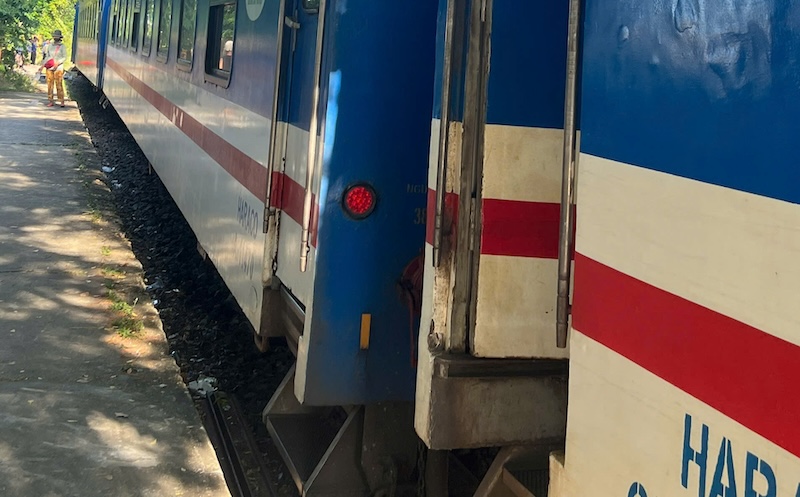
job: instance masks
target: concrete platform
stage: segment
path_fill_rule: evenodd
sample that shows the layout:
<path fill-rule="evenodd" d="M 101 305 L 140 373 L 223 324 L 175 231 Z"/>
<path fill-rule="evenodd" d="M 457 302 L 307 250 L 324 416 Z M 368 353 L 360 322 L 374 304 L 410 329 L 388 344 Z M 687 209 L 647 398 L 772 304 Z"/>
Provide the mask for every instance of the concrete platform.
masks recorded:
<path fill-rule="evenodd" d="M 140 266 L 103 205 L 104 185 L 98 179 L 97 158 L 73 101 L 64 108 L 46 108 L 44 95 L 0 93 L 0 497 L 26 497 L 229 496 L 216 456 L 172 360 L 157 315 L 144 292 Z M 146 328 L 134 336 L 122 336 L 114 327 L 116 315 L 109 307 L 117 300 L 132 304 L 133 314 Z"/>

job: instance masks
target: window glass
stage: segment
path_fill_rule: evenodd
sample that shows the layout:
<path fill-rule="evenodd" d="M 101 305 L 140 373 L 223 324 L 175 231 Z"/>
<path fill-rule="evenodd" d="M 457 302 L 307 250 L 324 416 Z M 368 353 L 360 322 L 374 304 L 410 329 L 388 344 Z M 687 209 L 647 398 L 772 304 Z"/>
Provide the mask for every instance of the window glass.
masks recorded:
<path fill-rule="evenodd" d="M 236 3 L 231 3 L 211 5 L 209 19 L 208 44 L 209 48 L 206 61 L 206 72 L 229 80 L 233 60 L 236 13 Z"/>
<path fill-rule="evenodd" d="M 144 0 L 145 3 L 144 8 L 144 33 L 142 45 L 142 55 L 149 55 L 151 51 L 152 38 L 153 32 L 153 24 L 154 4 L 155 0 Z"/>
<path fill-rule="evenodd" d="M 138 51 L 138 46 L 139 32 L 141 19 L 141 15 L 139 11 L 134 11 L 132 18 L 132 27 L 130 35 L 130 45 L 133 51 Z"/>
<path fill-rule="evenodd" d="M 117 38 L 119 19 L 119 0 L 115 0 L 112 9 L 111 34 L 111 42 L 116 45 L 117 42 Z"/>
<path fill-rule="evenodd" d="M 121 4 L 120 21 L 120 25 L 118 33 L 119 37 L 118 40 L 118 44 L 127 46 L 128 42 L 128 35 L 129 27 L 128 29 L 129 11 L 129 4 L 128 0 L 122 0 Z"/>
<path fill-rule="evenodd" d="M 195 35 L 195 31 L 197 8 L 197 0 L 183 0 L 182 5 L 182 11 L 179 41 L 178 61 L 191 64 L 192 60 Z"/>
<path fill-rule="evenodd" d="M 319 10 L 320 0 L 303 0 L 303 8 L 306 10 L 315 12 Z"/>
<path fill-rule="evenodd" d="M 161 5 L 159 22 L 157 54 L 160 56 L 167 57 L 169 48 L 169 42 L 171 27 L 172 5 L 172 0 L 162 0 Z"/>

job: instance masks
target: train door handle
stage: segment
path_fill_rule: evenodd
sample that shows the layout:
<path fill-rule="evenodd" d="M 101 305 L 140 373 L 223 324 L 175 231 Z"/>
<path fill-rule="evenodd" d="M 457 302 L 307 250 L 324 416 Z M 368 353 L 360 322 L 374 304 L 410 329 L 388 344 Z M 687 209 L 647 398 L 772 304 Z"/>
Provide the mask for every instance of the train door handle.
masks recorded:
<path fill-rule="evenodd" d="M 301 26 L 299 22 L 294 18 L 289 16 L 285 16 L 284 19 L 284 24 L 291 29 L 298 30 Z"/>

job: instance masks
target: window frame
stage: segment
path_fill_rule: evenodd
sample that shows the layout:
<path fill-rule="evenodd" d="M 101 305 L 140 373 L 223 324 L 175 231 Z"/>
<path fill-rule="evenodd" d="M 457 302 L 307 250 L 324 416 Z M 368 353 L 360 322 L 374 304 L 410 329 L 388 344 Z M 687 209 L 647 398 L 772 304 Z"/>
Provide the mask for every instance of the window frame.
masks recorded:
<path fill-rule="evenodd" d="M 129 47 L 128 31 L 130 30 L 128 29 L 130 14 L 130 5 L 133 0 L 120 0 L 124 6 L 121 13 L 120 26 L 118 33 L 119 40 L 118 45 L 125 48 Z"/>
<path fill-rule="evenodd" d="M 110 23 L 111 27 L 109 35 L 110 39 L 110 44 L 116 46 L 117 44 L 118 33 L 119 23 L 119 6 L 120 0 L 113 0 L 111 11 L 111 16 Z"/>
<path fill-rule="evenodd" d="M 237 0 L 210 0 L 208 7 L 208 26 L 206 36 L 206 51 L 204 63 L 204 82 L 224 88 L 228 88 L 232 78 L 235 54 L 235 45 L 237 36 L 239 8 Z M 225 5 L 232 5 L 234 9 L 233 13 L 234 17 L 233 37 L 234 51 L 232 55 L 230 72 L 221 70 L 217 67 L 217 61 L 222 52 L 221 38 L 222 32 L 220 24 L 224 22 L 224 19 L 217 20 L 213 14 L 214 8 L 219 8 L 224 12 Z"/>
<path fill-rule="evenodd" d="M 185 59 L 181 58 L 182 43 L 183 39 L 184 16 L 184 12 L 186 0 L 180 0 L 181 4 L 178 31 L 177 55 L 176 56 L 177 67 L 181 70 L 189 72 L 192 70 L 196 45 L 198 18 L 198 0 L 189 0 L 195 2 L 195 13 L 193 21 L 194 25 L 193 29 L 192 44 L 192 54 L 191 59 Z"/>
<path fill-rule="evenodd" d="M 140 54 L 144 57 L 149 58 L 152 53 L 152 47 L 153 35 L 156 27 L 154 15 L 156 14 L 155 8 L 156 0 L 143 0 L 142 19 L 142 40 L 140 50 Z M 147 25 L 148 18 L 151 22 L 151 29 L 149 42 L 145 45 Z M 147 11 L 149 7 L 152 7 L 152 12 Z"/>
<path fill-rule="evenodd" d="M 141 32 L 140 30 L 142 17 L 142 13 L 141 9 L 142 5 L 142 0 L 132 0 L 129 24 L 129 31 L 127 37 L 130 43 L 129 50 L 133 53 L 139 53 Z M 136 22 L 137 18 L 138 13 L 138 23 Z"/>
<path fill-rule="evenodd" d="M 163 63 L 167 62 L 169 58 L 169 53 L 171 46 L 172 25 L 174 5 L 172 0 L 160 0 L 159 3 L 158 29 L 157 30 L 158 34 L 156 38 L 156 60 Z M 169 4 L 169 21 L 166 27 L 166 31 L 162 30 L 164 8 L 167 3 Z M 165 34 L 166 42 L 166 46 L 163 53 L 161 49 L 162 32 Z"/>

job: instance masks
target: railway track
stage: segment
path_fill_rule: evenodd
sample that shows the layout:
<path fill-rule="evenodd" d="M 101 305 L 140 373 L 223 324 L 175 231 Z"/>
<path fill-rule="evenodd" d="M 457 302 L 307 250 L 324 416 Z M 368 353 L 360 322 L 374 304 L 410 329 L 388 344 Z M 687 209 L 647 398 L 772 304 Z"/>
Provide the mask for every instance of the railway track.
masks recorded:
<path fill-rule="evenodd" d="M 197 399 L 203 415 L 204 426 L 217 453 L 229 489 L 233 497 L 278 497 L 277 490 L 270 480 L 268 471 L 249 424 L 239 403 L 234 395 L 216 391 Z"/>

